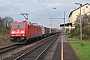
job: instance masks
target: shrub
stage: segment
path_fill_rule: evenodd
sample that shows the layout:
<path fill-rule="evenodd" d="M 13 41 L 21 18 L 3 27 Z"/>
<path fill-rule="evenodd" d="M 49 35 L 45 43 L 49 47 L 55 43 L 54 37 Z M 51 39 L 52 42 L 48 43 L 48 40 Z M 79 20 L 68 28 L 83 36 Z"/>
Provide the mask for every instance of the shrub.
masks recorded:
<path fill-rule="evenodd" d="M 11 31 L 7 28 L 1 28 L 0 30 L 0 34 L 9 34 L 10 32 Z"/>

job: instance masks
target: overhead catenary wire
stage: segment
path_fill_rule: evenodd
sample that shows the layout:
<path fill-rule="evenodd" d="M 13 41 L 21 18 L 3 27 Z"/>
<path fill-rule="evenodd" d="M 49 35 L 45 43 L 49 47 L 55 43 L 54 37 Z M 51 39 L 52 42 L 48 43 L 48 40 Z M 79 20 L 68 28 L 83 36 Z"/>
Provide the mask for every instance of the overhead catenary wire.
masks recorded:
<path fill-rule="evenodd" d="M 49 16 L 50 18 L 51 16 L 46 9 L 42 3 L 38 0 L 41 5 Z M 42 1 L 43 3 L 43 0 Z"/>
<path fill-rule="evenodd" d="M 49 4 L 52 5 L 54 4 L 52 0 L 47 0 L 52 3 Z M 57 15 L 60 15 L 60 13 L 56 11 Z M 53 9 L 57 9 L 54 5 Z"/>
<path fill-rule="evenodd" d="M 46 6 L 43 0 L 42 1 L 44 4 L 47 10 L 47 11 L 50 15 L 52 18 L 52 14 L 51 16 L 50 12 Z"/>
<path fill-rule="evenodd" d="M 22 13 L 24 13 L 22 11 L 18 10 L 18 9 L 11 6 L 1 1 L 0 0 L 1 3 L 9 7 Z"/>
<path fill-rule="evenodd" d="M 7 6 L 20 12 L 23 13 L 22 11 L 18 10 L 18 9 L 11 6 L 1 1 L 0 0 L 1 3 Z M 42 6 L 48 15 L 50 16 L 50 15 L 41 2 L 38 0 L 39 2 Z M 12 2 L 14 3 L 13 0 Z M 16 3 L 15 2 L 15 4 L 16 4 Z"/>
<path fill-rule="evenodd" d="M 23 7 L 21 6 L 17 3 L 16 4 L 13 0 L 9 0 L 16 5 L 18 5 L 19 7 Z M 24 10 L 28 13 L 26 9 L 22 8 Z"/>
<path fill-rule="evenodd" d="M 26 13 L 21 13 L 21 16 L 22 14 L 27 21 L 28 19 L 28 15 L 30 14 Z M 21 7 L 17 2 L 16 4 L 13 0 L 9 0 L 16 5 L 20 6 Z M 27 13 L 27 10 L 23 8 L 21 9 L 25 10 Z"/>
<path fill-rule="evenodd" d="M 23 12 L 20 10 L 12 6 L 5 3 L 1 1 L 0 2 L 1 3 L 17 11 L 21 13 L 26 13 L 24 12 Z M 14 3 L 12 0 L 12 4 L 13 3 L 17 5 L 19 4 Z M 28 13 L 30 13 L 29 11 Z M 35 17 L 34 19 L 36 19 Z M 27 10 L 26 9 L 26 11 L 27 11 Z"/>
<path fill-rule="evenodd" d="M 16 8 L 11 5 L 7 4 L 6 2 L 0 1 L 0 3 L 1 3 L 17 11 L 21 13 L 25 13 L 24 12 Z M 47 10 L 42 3 L 38 0 L 39 2 L 42 6 L 46 12 L 49 16 L 51 19 L 51 16 Z M 17 5 L 20 5 L 15 3 L 14 2 L 14 1 L 11 2 Z M 36 19 L 35 17 L 34 19 Z"/>
<path fill-rule="evenodd" d="M 42 0 L 43 5 L 44 5 L 49 13 L 50 13 L 45 4 L 44 0 Z M 54 3 L 51 1 L 49 0 L 47 1 L 51 3 L 48 3 L 52 6 L 53 6 Z M 50 25 L 52 26 L 50 27 L 53 27 L 52 23 L 52 18 L 48 18 L 51 19 L 50 21 L 51 21 Z M 52 7 L 54 9 L 55 8 L 57 7 Z M 51 17 L 53 17 L 52 14 Z M 56 12 L 57 12 L 57 11 L 56 10 Z"/>
<path fill-rule="evenodd" d="M 33 17 L 32 18 L 36 20 L 36 18 L 34 18 L 36 16 L 30 12 L 30 9 L 28 13 L 28 10 L 23 8 L 29 15 L 29 17 L 31 13 L 32 16 L 35 16 Z M 13 4 L 14 2 L 15 5 L 19 5 L 17 6 L 23 7 L 21 6 L 17 3 L 16 3 L 12 0 L 11 0 Z M 41 20 L 43 20 L 42 18 Z"/>

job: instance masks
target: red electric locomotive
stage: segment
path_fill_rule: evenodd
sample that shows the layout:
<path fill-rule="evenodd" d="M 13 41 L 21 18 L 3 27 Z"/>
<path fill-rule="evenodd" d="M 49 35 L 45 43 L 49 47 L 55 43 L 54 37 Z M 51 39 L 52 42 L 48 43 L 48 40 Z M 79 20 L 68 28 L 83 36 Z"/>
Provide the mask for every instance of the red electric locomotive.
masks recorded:
<path fill-rule="evenodd" d="M 19 44 L 21 44 L 25 43 L 29 41 L 33 38 L 41 37 L 42 35 L 41 27 L 40 26 L 36 26 L 32 24 L 29 22 L 23 21 L 25 22 L 13 22 L 12 25 L 10 32 L 10 40 L 11 42 L 15 42 Z"/>

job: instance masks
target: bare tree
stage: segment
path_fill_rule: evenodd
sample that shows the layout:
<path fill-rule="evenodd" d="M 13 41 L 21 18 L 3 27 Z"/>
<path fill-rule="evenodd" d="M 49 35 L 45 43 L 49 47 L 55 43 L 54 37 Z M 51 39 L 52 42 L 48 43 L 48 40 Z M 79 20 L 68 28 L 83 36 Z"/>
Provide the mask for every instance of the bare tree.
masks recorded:
<path fill-rule="evenodd" d="M 1 17 L 0 18 L 0 27 L 3 27 L 4 25 L 4 24 Z"/>
<path fill-rule="evenodd" d="M 81 17 L 83 29 L 86 25 L 87 27 L 89 22 L 90 24 L 90 22 L 88 18 L 88 15 L 86 14 L 82 15 Z M 79 29 L 80 21 L 80 14 L 79 17 L 78 15 L 75 23 L 77 24 L 75 24 L 77 29 L 78 27 Z"/>
<path fill-rule="evenodd" d="M 5 17 L 2 19 L 6 28 L 9 27 L 10 27 L 11 23 L 14 21 L 13 18 L 9 17 Z"/>
<path fill-rule="evenodd" d="M 81 16 L 82 23 L 81 21 L 82 25 L 82 39 L 85 40 L 86 38 L 86 40 L 90 38 L 90 32 L 89 34 L 90 30 L 90 15 L 85 14 Z M 75 30 L 73 30 L 73 35 L 77 36 L 81 36 L 79 35 L 80 33 L 80 15 L 78 15 L 75 23 Z"/>

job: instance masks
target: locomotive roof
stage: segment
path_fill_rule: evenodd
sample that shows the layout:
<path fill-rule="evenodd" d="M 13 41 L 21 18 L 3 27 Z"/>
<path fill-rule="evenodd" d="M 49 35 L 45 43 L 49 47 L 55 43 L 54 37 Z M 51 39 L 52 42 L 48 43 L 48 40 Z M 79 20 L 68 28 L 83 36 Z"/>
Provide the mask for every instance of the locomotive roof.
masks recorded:
<path fill-rule="evenodd" d="M 23 24 L 27 23 L 28 24 L 32 24 L 29 22 L 14 22 L 11 24 Z"/>
<path fill-rule="evenodd" d="M 39 27 L 41 26 L 36 23 L 33 23 L 25 21 L 21 22 L 14 22 L 11 24 L 23 24 L 27 23 L 27 24 L 35 26 L 39 26 Z"/>

